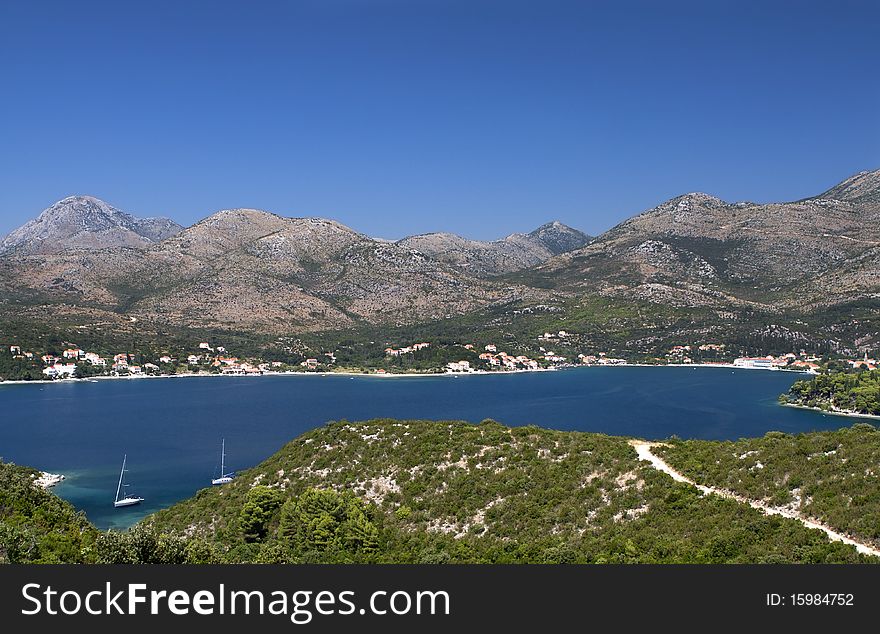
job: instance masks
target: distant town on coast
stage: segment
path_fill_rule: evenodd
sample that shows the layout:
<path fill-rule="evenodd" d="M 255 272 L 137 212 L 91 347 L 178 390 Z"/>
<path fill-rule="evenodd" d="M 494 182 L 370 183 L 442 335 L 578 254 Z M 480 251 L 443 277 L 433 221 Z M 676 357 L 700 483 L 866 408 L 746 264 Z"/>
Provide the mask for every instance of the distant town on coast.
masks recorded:
<path fill-rule="evenodd" d="M 266 373 L 312 372 L 317 371 L 368 374 L 424 374 L 531 371 L 583 366 L 631 365 L 636 363 L 601 352 L 594 354 L 579 353 L 570 358 L 544 346 L 538 346 L 540 355 L 536 360 L 524 355 L 512 356 L 491 343 L 476 351 L 475 344 L 447 345 L 441 358 L 453 358 L 457 352 L 467 357 L 414 372 L 394 363 L 407 355 L 415 356 L 432 346 L 430 342 L 420 342 L 398 348 L 388 347 L 384 350 L 386 358 L 380 367 L 338 366 L 335 351 L 325 352 L 318 357 L 306 358 L 297 363 L 256 358 L 240 359 L 221 345 L 200 342 L 193 345 L 191 354 L 165 355 L 151 358 L 142 353 L 127 351 L 108 356 L 74 347 L 66 348 L 59 353 L 24 350 L 18 345 L 9 345 L 4 364 L 0 364 L 1 381 L 60 380 L 71 378 L 200 375 L 260 375 Z M 698 365 L 773 370 L 790 370 L 815 373 L 831 364 L 855 369 L 872 370 L 877 368 L 877 360 L 870 358 L 830 360 L 805 353 L 729 358 L 724 344 L 674 345 L 664 357 L 639 361 L 644 365 Z M 557 334 L 544 333 L 538 339 L 548 346 L 564 344 L 569 333 L 560 330 Z"/>

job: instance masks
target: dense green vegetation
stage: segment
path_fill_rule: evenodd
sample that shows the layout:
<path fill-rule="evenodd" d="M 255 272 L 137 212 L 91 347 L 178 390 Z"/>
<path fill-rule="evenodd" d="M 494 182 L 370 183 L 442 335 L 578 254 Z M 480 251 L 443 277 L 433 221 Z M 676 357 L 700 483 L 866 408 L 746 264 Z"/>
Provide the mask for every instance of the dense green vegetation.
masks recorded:
<path fill-rule="evenodd" d="M 662 360 L 671 346 L 706 343 L 725 343 L 727 348 L 727 361 L 739 356 L 759 356 L 785 353 L 804 349 L 819 356 L 837 357 L 849 354 L 830 345 L 821 333 L 811 331 L 807 339 L 791 334 L 804 328 L 799 314 L 785 320 L 774 314 L 774 322 L 785 324 L 767 331 L 766 315 L 747 311 L 739 315 L 729 314 L 703 308 L 674 308 L 638 300 L 587 296 L 576 300 L 562 300 L 549 304 L 534 305 L 517 302 L 494 306 L 450 319 L 394 327 L 362 325 L 355 329 L 298 335 L 298 343 L 312 350 L 346 348 L 352 365 L 365 367 L 380 363 L 385 345 L 401 345 L 421 341 L 445 344 L 473 343 L 479 348 L 491 342 L 513 355 L 524 354 L 536 359 L 544 343 L 536 338 L 542 333 L 564 330 L 572 334 L 565 342 L 552 342 L 552 350 L 571 359 L 579 353 L 594 354 L 601 351 L 634 361 L 651 362 Z"/>
<path fill-rule="evenodd" d="M 243 472 L 229 485 L 200 491 L 195 497 L 160 512 L 145 522 L 155 530 L 176 535 L 194 535 L 213 545 L 215 555 L 224 561 L 348 562 L 683 562 L 706 563 L 743 562 L 850 562 L 866 560 L 847 545 L 828 542 L 820 532 L 808 530 L 794 520 L 766 516 L 738 502 L 701 494 L 642 463 L 624 438 L 574 432 L 561 432 L 531 427 L 509 428 L 488 420 L 482 423 L 377 420 L 364 423 L 337 422 L 302 435 L 256 468 Z"/>
<path fill-rule="evenodd" d="M 826 410 L 832 409 L 880 416 L 880 369 L 855 372 L 836 372 L 817 376 L 810 380 L 797 381 L 790 389 L 789 393 L 780 397 L 781 402 L 820 408 Z"/>
<path fill-rule="evenodd" d="M 34 485 L 34 479 L 40 472 L 30 468 L 0 462 L 0 563 L 61 563 L 86 561 L 88 550 L 95 540 L 97 532 L 84 516 L 54 494 Z"/>
<path fill-rule="evenodd" d="M 771 431 L 762 438 L 742 439 L 736 442 L 673 441 L 669 447 L 656 449 L 673 466 L 700 483 L 723 488 L 778 506 L 789 506 L 806 516 L 813 517 L 840 531 L 880 545 L 880 432 L 867 423 L 859 423 L 849 428 L 833 431 L 791 435 Z"/>
<path fill-rule="evenodd" d="M 4 346 L 0 351 L 0 381 L 5 380 L 39 380 L 45 378 L 42 373 L 43 366 L 39 359 L 31 359 L 15 356 L 10 353 L 8 347 Z"/>

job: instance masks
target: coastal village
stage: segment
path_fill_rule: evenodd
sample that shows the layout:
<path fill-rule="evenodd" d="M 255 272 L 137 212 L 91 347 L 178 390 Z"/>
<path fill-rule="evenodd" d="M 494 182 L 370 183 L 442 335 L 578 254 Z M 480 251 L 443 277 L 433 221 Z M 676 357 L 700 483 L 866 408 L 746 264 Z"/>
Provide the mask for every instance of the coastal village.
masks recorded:
<path fill-rule="evenodd" d="M 41 379 L 56 380 L 97 376 L 126 377 L 212 374 L 246 376 L 298 372 L 351 372 L 384 375 L 409 373 L 403 362 L 440 346 L 424 341 L 398 347 L 384 347 L 385 367 L 361 368 L 338 368 L 336 352 L 329 351 L 292 363 L 277 360 L 243 359 L 230 353 L 224 346 L 202 341 L 194 343 L 191 353 L 174 356 L 167 354 L 147 359 L 143 355 L 128 351 L 104 355 L 69 344 L 58 354 L 41 353 L 27 350 L 16 344 L 6 344 L 5 349 L 13 360 L 21 360 L 41 368 Z M 723 343 L 708 343 L 673 345 L 664 356 L 649 362 L 635 362 L 604 352 L 574 354 L 567 342 L 571 335 L 564 330 L 553 333 L 545 332 L 537 337 L 536 353 L 531 356 L 505 351 L 499 344 L 489 343 L 481 346 L 471 343 L 443 346 L 444 359 L 452 358 L 419 373 L 469 374 L 474 373 L 535 371 L 577 366 L 664 365 L 691 365 L 732 367 L 746 369 L 787 370 L 816 373 L 821 369 L 823 358 L 802 351 L 776 355 L 734 357 Z M 878 361 L 865 353 L 863 357 L 840 360 L 854 370 L 878 368 Z M 17 376 L 4 377 L 0 372 L 0 380 L 14 380 Z M 455 355 L 456 348 L 464 354 Z"/>
<path fill-rule="evenodd" d="M 154 376 L 176 374 L 180 369 L 194 373 L 204 372 L 231 375 L 257 375 L 285 365 L 279 362 L 252 363 L 229 355 L 224 346 L 212 346 L 206 342 L 200 342 L 196 345 L 198 352 L 179 359 L 166 354 L 142 363 L 134 362 L 140 355 L 130 352 L 120 352 L 110 357 L 91 351 L 87 351 L 73 345 L 63 350 L 60 355 L 42 354 L 39 359 L 43 366 L 42 373 L 46 379 L 81 378 L 98 375 L 122 377 Z M 38 355 L 13 344 L 8 347 L 9 354 L 15 359 L 34 360 Z"/>
<path fill-rule="evenodd" d="M 705 360 L 705 352 L 723 354 L 725 349 L 725 344 L 703 344 L 695 347 L 688 345 L 677 345 L 672 347 L 666 355 L 667 364 L 694 364 L 693 353 L 697 350 L 703 360 L 698 364 L 703 365 L 730 365 L 741 368 L 773 370 L 779 370 L 784 369 L 811 372 L 817 372 L 821 367 L 822 358 L 808 353 L 802 350 L 797 354 L 791 352 L 776 356 L 770 355 L 754 357 L 737 357 L 730 363 Z M 845 359 L 844 362 L 853 369 L 866 369 L 871 370 L 877 367 L 877 360 L 870 358 L 866 352 L 862 359 Z"/>

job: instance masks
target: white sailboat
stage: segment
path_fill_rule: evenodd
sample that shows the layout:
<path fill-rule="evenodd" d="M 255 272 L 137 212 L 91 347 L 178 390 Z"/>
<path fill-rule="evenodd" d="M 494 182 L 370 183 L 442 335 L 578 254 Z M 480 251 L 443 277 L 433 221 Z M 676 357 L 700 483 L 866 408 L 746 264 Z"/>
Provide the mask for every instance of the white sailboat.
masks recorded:
<path fill-rule="evenodd" d="M 221 460 L 220 477 L 211 479 L 211 485 L 223 485 L 232 482 L 234 478 L 234 472 L 226 473 L 225 470 L 225 437 L 221 443 Z"/>
<path fill-rule="evenodd" d="M 124 483 L 124 477 L 127 455 L 124 455 L 124 457 L 115 499 L 114 503 L 114 507 L 118 508 L 131 506 L 139 504 L 145 499 L 143 498 L 130 495 L 125 492 L 125 490 L 128 485 Z M 122 493 L 123 497 L 119 498 Z"/>

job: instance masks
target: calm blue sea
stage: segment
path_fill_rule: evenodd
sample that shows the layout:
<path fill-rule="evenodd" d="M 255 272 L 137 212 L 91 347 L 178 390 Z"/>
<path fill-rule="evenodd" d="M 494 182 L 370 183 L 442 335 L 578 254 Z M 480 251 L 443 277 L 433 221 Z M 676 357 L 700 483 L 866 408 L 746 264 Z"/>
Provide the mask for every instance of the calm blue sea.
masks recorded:
<path fill-rule="evenodd" d="M 377 417 L 480 420 L 492 418 L 508 425 L 534 424 L 555 429 L 590 431 L 657 439 L 675 435 L 686 438 L 729 439 L 762 435 L 771 429 L 789 432 L 839 428 L 856 420 L 778 406 L 775 399 L 802 375 L 789 373 L 721 368 L 682 368 L 618 367 L 573 369 L 555 372 L 488 375 L 397 378 L 323 376 L 207 377 L 0 386 L 0 458 L 68 476 L 54 491 L 82 509 L 99 528 L 128 526 L 152 512 L 187 497 L 208 484 L 218 468 L 221 438 L 226 437 L 227 467 L 240 470 L 255 465 L 301 433 L 334 419 L 360 420 Z M 129 491 L 147 499 L 141 506 L 116 510 L 112 505 L 123 454 L 127 452 Z"/>

